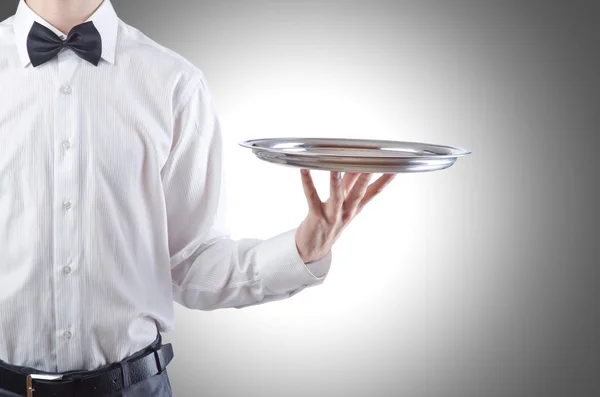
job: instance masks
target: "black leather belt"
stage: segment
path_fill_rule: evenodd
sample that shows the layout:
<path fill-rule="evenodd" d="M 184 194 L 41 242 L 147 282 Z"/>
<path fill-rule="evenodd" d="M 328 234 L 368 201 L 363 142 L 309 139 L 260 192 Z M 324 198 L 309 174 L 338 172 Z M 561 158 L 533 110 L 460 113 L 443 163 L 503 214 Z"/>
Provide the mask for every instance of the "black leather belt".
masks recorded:
<path fill-rule="evenodd" d="M 66 397 L 77 396 L 96 397 L 110 395 L 124 388 L 124 379 L 121 365 L 117 363 L 102 371 L 93 371 L 75 373 L 55 374 L 45 372 L 35 373 L 22 373 L 0 366 L 0 388 L 4 389 L 22 396 L 31 397 Z M 130 386 L 134 384 L 161 373 L 173 357 L 173 346 L 169 343 L 154 348 L 140 356 L 128 361 Z"/>

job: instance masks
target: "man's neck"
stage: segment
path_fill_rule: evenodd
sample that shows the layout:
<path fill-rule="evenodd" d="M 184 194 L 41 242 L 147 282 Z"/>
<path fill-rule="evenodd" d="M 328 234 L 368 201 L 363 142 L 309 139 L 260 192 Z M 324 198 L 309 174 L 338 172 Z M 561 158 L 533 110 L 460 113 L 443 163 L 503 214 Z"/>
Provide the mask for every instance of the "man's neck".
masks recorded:
<path fill-rule="evenodd" d="M 65 34 L 68 34 L 72 27 L 84 22 L 88 19 L 101 4 L 104 0 L 25 0 L 26 4 L 38 15 Z"/>

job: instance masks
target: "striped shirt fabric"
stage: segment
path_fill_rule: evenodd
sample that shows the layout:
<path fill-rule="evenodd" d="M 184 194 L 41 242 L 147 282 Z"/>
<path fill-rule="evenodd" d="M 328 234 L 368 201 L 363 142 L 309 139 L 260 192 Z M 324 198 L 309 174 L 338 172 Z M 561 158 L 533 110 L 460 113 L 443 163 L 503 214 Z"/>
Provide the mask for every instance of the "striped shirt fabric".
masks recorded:
<path fill-rule="evenodd" d="M 300 257 L 295 242 L 296 227 L 268 239 L 246 238 L 233 241 L 225 220 L 227 198 L 222 167 L 222 137 L 215 104 L 202 71 L 180 55 L 160 45 L 119 18 L 109 0 L 104 0 L 89 18 L 102 36 L 102 58 L 96 67 L 65 47 L 51 61 L 32 67 L 26 47 L 27 34 L 35 20 L 64 39 L 65 35 L 34 12 L 24 0 L 19 1 L 15 14 L 0 23 L 0 361 L 57 373 L 80 369 L 89 370 L 121 360 L 155 341 L 157 331 L 168 332 L 174 329 L 174 301 L 195 311 L 245 307 L 288 298 L 308 287 L 322 284 L 331 266 L 331 252 L 317 261 L 305 264 Z"/>

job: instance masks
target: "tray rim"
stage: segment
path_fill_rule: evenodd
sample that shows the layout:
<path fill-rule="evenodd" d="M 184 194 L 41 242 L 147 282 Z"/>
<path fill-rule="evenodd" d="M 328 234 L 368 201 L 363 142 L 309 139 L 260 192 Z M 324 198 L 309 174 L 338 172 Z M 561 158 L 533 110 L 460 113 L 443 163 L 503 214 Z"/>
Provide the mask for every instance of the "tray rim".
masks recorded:
<path fill-rule="evenodd" d="M 381 142 L 415 144 L 450 149 L 454 151 L 458 151 L 458 153 L 441 155 L 425 155 L 416 157 L 414 156 L 390 156 L 390 158 L 419 159 L 425 159 L 454 158 L 471 154 L 471 150 L 460 147 L 412 141 L 401 141 L 374 139 L 354 138 L 334 138 L 312 137 L 287 137 L 283 138 L 258 138 L 241 141 L 237 144 L 248 149 L 278 153 L 287 153 L 278 149 L 252 146 L 252 143 L 259 141 L 290 140 L 298 141 L 309 140 L 336 141 L 342 140 L 359 141 L 372 141 Z M 318 153 L 302 152 L 295 152 L 292 154 L 298 156 L 317 157 L 323 155 Z M 331 153 L 326 156 L 341 157 L 353 157 L 346 154 L 339 154 Z M 381 156 L 358 156 L 362 158 L 381 159 Z"/>

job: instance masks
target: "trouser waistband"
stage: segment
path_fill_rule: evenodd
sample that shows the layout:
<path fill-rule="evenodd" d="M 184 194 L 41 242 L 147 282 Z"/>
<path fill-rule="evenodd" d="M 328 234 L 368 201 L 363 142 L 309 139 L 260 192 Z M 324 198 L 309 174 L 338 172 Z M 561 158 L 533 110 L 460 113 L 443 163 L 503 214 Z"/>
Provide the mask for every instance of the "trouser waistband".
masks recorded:
<path fill-rule="evenodd" d="M 0 366 L 10 369 L 17 372 L 23 373 L 46 374 L 61 374 L 65 375 L 70 374 L 83 374 L 90 375 L 103 372 L 110 368 L 118 365 L 122 362 L 130 361 L 141 356 L 154 348 L 156 348 L 162 344 L 162 335 L 157 330 L 157 335 L 155 339 L 152 343 L 127 357 L 126 357 L 119 362 L 109 363 L 92 370 L 87 370 L 81 369 L 62 372 L 49 372 L 30 367 L 10 364 L 4 361 L 0 360 Z"/>

